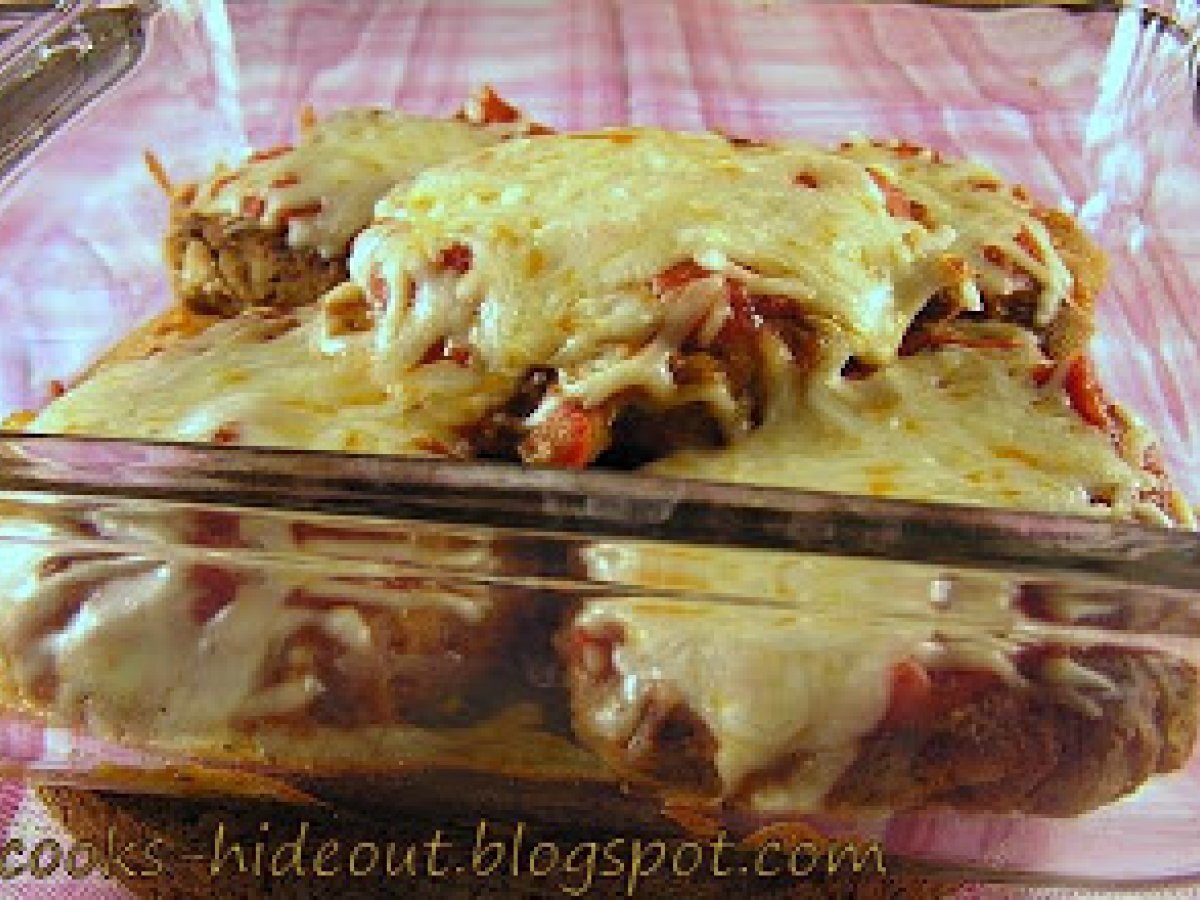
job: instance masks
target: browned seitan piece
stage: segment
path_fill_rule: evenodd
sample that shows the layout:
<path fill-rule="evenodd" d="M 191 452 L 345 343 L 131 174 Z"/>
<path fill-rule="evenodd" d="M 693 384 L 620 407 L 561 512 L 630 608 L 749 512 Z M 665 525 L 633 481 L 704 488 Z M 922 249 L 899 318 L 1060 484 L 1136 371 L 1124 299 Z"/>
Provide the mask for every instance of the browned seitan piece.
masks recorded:
<path fill-rule="evenodd" d="M 171 221 L 164 247 L 175 295 L 181 303 L 198 313 L 228 315 L 251 306 L 293 307 L 311 302 L 346 278 L 346 260 L 353 237 L 369 223 L 375 202 L 392 187 L 408 182 L 420 171 L 517 134 L 539 133 L 542 129 L 486 87 L 452 119 L 436 119 L 380 109 L 353 109 L 336 112 L 320 120 L 306 119 L 296 143 L 258 150 L 236 168 L 219 168 L 209 179 L 171 188 Z"/>

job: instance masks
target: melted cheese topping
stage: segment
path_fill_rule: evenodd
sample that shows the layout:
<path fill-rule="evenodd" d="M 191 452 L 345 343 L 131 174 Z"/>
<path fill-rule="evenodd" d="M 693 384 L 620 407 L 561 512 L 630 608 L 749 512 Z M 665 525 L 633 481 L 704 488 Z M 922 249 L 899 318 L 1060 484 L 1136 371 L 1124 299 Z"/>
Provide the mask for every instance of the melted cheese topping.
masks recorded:
<path fill-rule="evenodd" d="M 490 549 L 417 546 L 393 529 L 325 529 L 298 541 L 288 521 L 261 515 L 239 521 L 240 544 L 273 554 L 283 565 L 264 566 L 238 582 L 220 615 L 201 621 L 192 612 L 211 600 L 212 587 L 194 578 L 195 566 L 179 556 L 190 521 L 185 513 L 174 525 L 158 521 L 144 527 L 117 520 L 102 523 L 106 538 L 148 544 L 155 557 L 73 561 L 65 571 L 43 577 L 39 567 L 54 554 L 29 541 L 6 550 L 0 583 L 0 639 L 15 678 L 27 691 L 50 682 L 56 687 L 48 708 L 62 721 L 84 719 L 99 733 L 161 738 L 194 737 L 224 733 L 244 723 L 301 714 L 325 689 L 312 675 L 299 674 L 267 685 L 262 678 L 296 635 L 316 628 L 346 657 L 379 654 L 359 606 L 391 609 L 435 606 L 467 622 L 478 622 L 490 604 L 486 595 L 461 596 L 444 589 L 399 588 L 387 577 L 373 581 L 363 569 L 347 580 L 330 578 L 331 560 L 402 561 L 485 572 L 493 560 Z M 343 346 L 338 353 L 322 353 L 330 342 L 319 310 L 304 309 L 285 317 L 248 312 L 173 343 L 154 356 L 108 363 L 36 416 L 26 428 L 31 432 L 288 447 L 346 452 L 416 455 L 453 447 L 456 428 L 474 421 L 499 399 L 487 382 L 450 362 L 427 365 L 385 391 L 372 385 L 370 353 Z M 298 591 L 337 599 L 329 608 L 296 607 L 290 600 Z M 77 601 L 83 588 L 88 598 L 58 629 L 43 626 Z M 51 534 L 59 545 L 71 535 Z M 5 528 L 23 527 L 10 516 Z"/>
<path fill-rule="evenodd" d="M 589 553 L 592 575 L 603 580 L 651 584 L 684 592 L 719 590 L 724 600 L 666 602 L 626 599 L 589 603 L 576 618 L 574 626 L 602 631 L 617 622 L 623 636 L 612 655 L 618 681 L 589 712 L 589 731 L 623 746 L 636 729 L 648 695 L 664 687 L 707 726 L 715 741 L 714 765 L 725 796 L 743 795 L 747 779 L 795 755 L 797 763 L 778 780 L 757 785 L 745 799 L 762 810 L 814 810 L 854 757 L 856 742 L 880 721 L 889 703 L 893 666 L 910 659 L 929 667 L 950 664 L 991 669 L 1015 684 L 1021 680 L 1007 659 L 1014 642 L 1006 638 L 1019 617 L 1010 604 L 1010 587 L 999 577 L 969 576 L 950 579 L 910 566 L 866 561 L 663 548 L 645 554 L 630 546 L 601 546 Z M 954 610 L 950 614 L 935 616 L 934 604 Z"/>
<path fill-rule="evenodd" d="M 513 132 L 514 126 L 478 126 L 459 121 L 424 118 L 374 108 L 337 112 L 308 129 L 297 146 L 252 154 L 249 160 L 236 170 L 221 171 L 198 188 L 193 209 L 202 214 L 254 219 L 268 229 L 285 229 L 289 247 L 317 249 L 326 259 L 345 253 L 353 237 L 369 223 L 373 206 L 384 193 L 398 184 L 405 184 L 424 169 L 497 142 Z"/>
<path fill-rule="evenodd" d="M 203 588 L 192 581 L 188 566 L 116 558 L 106 562 L 84 562 L 48 578 L 38 575 L 42 554 L 27 559 L 6 561 L 3 593 L 9 607 L 2 632 L 6 648 L 21 647 L 13 657 L 12 675 L 29 687 L 49 679 L 55 686 L 52 708 L 61 721 L 82 718 L 99 733 L 168 734 L 225 731 L 239 718 L 288 713 L 309 703 L 321 689 L 312 678 L 285 682 L 264 691 L 259 684 L 270 650 L 305 625 L 330 626 L 319 613 L 288 609 L 284 601 L 291 587 L 259 578 L 241 588 L 237 600 L 211 622 L 198 624 L 191 611 L 205 600 Z M 63 628 L 45 633 L 38 627 L 45 616 L 69 606 L 73 588 L 92 584 L 86 600 Z M 361 641 L 365 628 L 360 621 L 339 629 L 338 638 Z"/>
<path fill-rule="evenodd" d="M 179 511 L 139 518 L 100 512 L 90 523 L 105 541 L 91 543 L 91 555 L 74 558 L 65 549 L 71 533 L 39 521 L 8 514 L 3 523 L 4 564 L 0 569 L 0 640 L 10 677 L 58 723 L 83 723 L 99 734 L 174 740 L 218 739 L 267 720 L 302 715 L 328 688 L 301 656 L 292 661 L 289 650 L 302 635 L 317 632 L 348 673 L 372 664 L 383 651 L 367 615 L 384 611 L 403 623 L 403 610 L 435 609 L 473 625 L 482 625 L 492 606 L 487 592 L 467 585 L 411 584 L 401 590 L 383 564 L 392 561 L 487 571 L 494 557 L 478 548 L 460 549 L 387 523 L 374 530 L 359 523 L 349 529 L 320 519 L 321 531 L 308 537 L 296 530 L 296 518 L 270 514 L 231 518 L 238 531 L 237 556 L 199 560 L 190 545 L 204 520 Z M 414 665 L 429 665 L 437 649 L 419 645 L 408 651 Z M 299 602 L 299 596 L 324 602 Z"/>
<path fill-rule="evenodd" d="M 556 367 L 565 393 L 593 405 L 622 390 L 636 387 L 662 400 L 673 388 L 669 357 L 687 338 L 710 342 L 729 311 L 721 275 L 741 282 L 751 295 L 783 298 L 830 340 L 828 369 L 839 367 L 849 354 L 874 362 L 890 361 L 914 316 L 932 296 L 945 289 L 969 307 L 979 307 L 977 276 L 997 282 L 1011 276 L 986 244 L 1012 245 L 1023 231 L 1033 235 L 1044 261 L 1035 273 L 1044 277 L 1039 316 L 1050 319 L 1072 283 L 1042 226 L 1006 193 L 975 188 L 979 170 L 967 164 L 905 162 L 888 168 L 880 161 L 798 144 L 738 148 L 718 136 L 629 129 L 515 141 L 427 172 L 379 201 L 375 223 L 355 243 L 349 266 L 354 283 L 384 307 L 374 327 L 383 378 L 407 371 L 443 340 L 471 349 L 485 370 L 512 376 L 534 367 Z M 651 279 L 689 260 L 715 276 L 656 298 Z M 905 217 L 895 209 L 894 190 L 927 199 L 934 216 Z M 469 264 L 447 267 L 446 251 L 469 251 Z"/>
<path fill-rule="evenodd" d="M 655 602 L 632 599 L 588 603 L 574 625 L 603 633 L 606 625 L 619 624 L 623 637 L 614 650 L 615 683 L 586 711 L 588 731 L 620 747 L 632 739 L 649 697 L 665 688 L 705 723 L 716 741 L 714 763 L 726 796 L 740 794 L 747 778 L 795 757 L 795 765 L 749 792 L 748 803 L 764 810 L 814 810 L 855 757 L 858 740 L 878 726 L 889 702 L 893 666 L 907 659 L 926 665 L 990 670 L 1013 683 L 1020 681 L 1009 660 L 1021 634 L 1036 636 L 1038 630 L 1010 604 L 1014 586 L 1000 576 L 945 576 L 934 570 L 885 563 L 727 551 L 605 545 L 590 551 L 591 574 L 598 579 L 781 601 L 782 607 L 707 601 Z M 1118 456 L 1108 436 L 1082 422 L 1056 387 L 1038 388 L 1032 374 L 1039 355 L 1029 347 L 1013 351 L 945 350 L 908 357 L 862 381 L 837 379 L 798 386 L 795 395 L 780 401 L 761 430 L 720 451 L 681 454 L 648 467 L 658 475 L 995 506 L 1126 519 L 1152 513 L 1138 496 L 1150 483 L 1145 473 Z M 1074 663 L 1046 670 L 1063 700 L 1091 715 L 1099 709 L 1087 694 L 1109 689 Z"/>
<path fill-rule="evenodd" d="M 856 350 L 878 357 L 897 341 L 924 297 L 903 289 L 922 252 L 938 243 L 917 225 L 888 216 L 880 193 L 861 166 L 812 149 L 737 150 L 717 136 L 676 134 L 647 130 L 550 137 L 493 148 L 468 164 L 450 164 L 383 198 L 376 212 L 384 221 L 357 240 L 350 264 L 353 278 L 366 287 L 372 275 L 382 276 L 393 299 L 409 296 L 409 284 L 425 285 L 441 251 L 460 243 L 472 250 L 472 269 L 443 291 L 442 306 L 456 307 L 433 321 L 420 304 L 391 303 L 379 327 L 379 351 L 398 370 L 413 365 L 436 339 L 454 337 L 468 341 L 489 367 L 503 372 L 550 364 L 568 368 L 589 362 L 611 347 L 627 353 L 651 341 L 665 323 L 666 307 L 650 292 L 650 280 L 685 259 L 745 279 L 753 292 L 787 295 L 808 312 L 850 335 Z M 792 184 L 797 171 L 816 170 L 825 187 L 814 191 Z"/>
<path fill-rule="evenodd" d="M 859 141 L 846 143 L 838 152 L 881 173 L 921 207 L 923 217 L 934 227 L 951 227 L 955 236 L 948 253 L 966 262 L 974 290 L 1001 297 L 1014 289 L 1013 274 L 1005 259 L 1032 277 L 1037 287 L 1036 322 L 1047 326 L 1070 296 L 1073 279 L 1041 221 L 1031 214 L 1031 206 L 1023 192 L 1004 184 L 995 172 L 973 161 L 947 160 L 928 150 L 897 143 Z"/>
<path fill-rule="evenodd" d="M 321 353 L 324 336 L 320 311 L 305 308 L 286 320 L 249 313 L 214 325 L 196 336 L 179 341 L 152 357 L 107 365 L 50 405 L 25 427 L 32 432 L 166 440 L 229 443 L 358 453 L 421 454 L 438 444 L 453 448 L 456 428 L 475 421 L 502 397 L 507 385 L 499 386 L 449 361 L 427 365 L 383 389 L 372 381 L 370 353 L 350 349 L 327 355 Z"/>
<path fill-rule="evenodd" d="M 945 349 L 906 357 L 862 380 L 838 378 L 798 386 L 796 395 L 776 405 L 762 428 L 722 451 L 681 454 L 650 466 L 658 474 L 754 484 L 1113 518 L 1161 522 L 1162 513 L 1140 496 L 1154 485 L 1151 476 L 1119 455 L 1108 435 L 1083 421 L 1057 385 L 1038 387 L 1033 374 L 1041 359 L 1032 343 L 1019 350 Z"/>

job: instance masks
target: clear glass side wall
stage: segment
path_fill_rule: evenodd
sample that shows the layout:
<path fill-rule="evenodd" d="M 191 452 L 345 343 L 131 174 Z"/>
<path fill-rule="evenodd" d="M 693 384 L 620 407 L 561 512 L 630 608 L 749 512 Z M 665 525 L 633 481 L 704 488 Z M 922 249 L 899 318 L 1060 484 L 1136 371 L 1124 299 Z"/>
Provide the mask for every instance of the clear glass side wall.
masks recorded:
<path fill-rule="evenodd" d="M 1038 682 L 1065 659 L 1148 652 L 1172 665 L 1200 663 L 1196 536 L 1067 519 L 587 473 L 521 472 L 497 466 L 47 438 L 6 441 L 0 448 L 0 589 L 10 601 L 0 626 L 0 652 L 25 661 L 11 669 L 28 696 L 58 710 L 55 740 L 22 745 L 6 725 L 5 766 L 30 777 L 127 789 L 335 800 L 401 809 L 449 795 L 494 804 L 494 810 L 570 820 L 583 807 L 607 821 L 652 824 L 662 796 L 650 784 L 627 794 L 623 781 L 572 729 L 565 670 L 583 611 L 637 609 L 688 620 L 714 620 L 708 649 L 715 661 L 752 653 L 826 654 L 842 635 L 927 648 L 967 661 L 1014 660 L 1014 677 Z M 459 648 L 482 661 L 476 669 L 416 670 L 401 723 L 356 703 L 332 705 L 296 730 L 282 686 L 294 672 L 283 647 L 235 728 L 213 730 L 209 701 L 228 687 L 231 635 L 305 621 L 278 634 L 327 680 L 329 638 L 312 645 L 315 628 L 353 645 L 356 617 L 381 610 L 467 611 L 493 637 Z M 889 850 L 943 866 L 995 866 L 999 877 L 1021 878 L 1041 865 L 1034 845 L 985 861 L 959 843 L 926 845 L 930 820 L 960 836 L 1014 827 L 1009 817 L 943 813 L 833 817 L 834 827 L 887 837 Z M 1185 788 L 1187 775 L 1170 775 L 1128 799 L 1081 819 L 1029 819 L 1025 828 L 1102 832 L 1106 821 L 1170 832 L 1178 808 L 1152 799 Z M 57 674 L 105 672 L 103 690 L 85 681 L 67 694 L 25 649 L 41 643 L 57 656 Z M 1049 680 L 1069 707 L 1112 702 L 1114 689 L 1136 703 L 1133 687 L 1095 682 L 1067 690 Z M 721 815 L 729 828 L 746 830 L 797 814 L 784 808 L 747 813 L 731 806 Z M 780 638 L 772 644 L 743 643 L 737 628 L 756 622 Z M 178 691 L 203 678 L 204 702 L 183 702 Z M 1134 867 L 1121 877 L 1161 879 L 1164 872 Z M 1195 872 L 1200 860 L 1184 854 L 1173 873 Z M 1083 877 L 1060 860 L 1046 877 Z M 842 663 L 862 676 L 869 671 L 848 652 Z"/>

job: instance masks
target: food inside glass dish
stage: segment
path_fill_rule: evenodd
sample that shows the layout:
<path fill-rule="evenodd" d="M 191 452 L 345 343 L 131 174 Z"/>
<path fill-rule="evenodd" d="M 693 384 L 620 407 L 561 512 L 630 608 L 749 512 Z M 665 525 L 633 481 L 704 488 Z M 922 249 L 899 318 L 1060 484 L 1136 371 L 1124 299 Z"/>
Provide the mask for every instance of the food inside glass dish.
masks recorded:
<path fill-rule="evenodd" d="M 554 134 L 487 90 L 446 122 L 357 109 L 307 121 L 296 146 L 268 149 L 199 183 L 169 187 L 174 217 L 165 250 L 178 302 L 103 358 L 43 409 L 14 416 L 8 425 L 28 432 L 510 461 L 531 466 L 633 470 L 664 476 L 1035 511 L 1192 529 L 1196 520 L 1161 465 L 1151 434 L 1102 391 L 1088 356 L 1094 306 L 1105 279 L 1105 257 L 1074 221 L 982 166 L 897 140 L 853 140 L 834 148 L 637 128 Z M 579 559 L 596 578 L 660 585 L 678 597 L 585 598 L 547 606 L 507 589 L 452 590 L 430 578 L 364 582 L 283 566 L 252 571 L 177 560 L 108 559 L 33 549 L 0 577 L 0 642 L 7 700 L 42 717 L 152 747 L 192 734 L 211 741 L 274 730 L 296 735 L 320 762 L 319 735 L 382 727 L 466 729 L 503 713 L 479 697 L 516 678 L 529 651 L 552 658 L 554 675 L 530 695 L 569 708 L 563 735 L 630 781 L 765 813 L 908 809 L 944 805 L 973 810 L 1074 816 L 1119 798 L 1189 759 L 1196 731 L 1197 672 L 1173 655 L 1090 640 L 1036 639 L 1035 620 L 1095 624 L 1095 606 L 1066 604 L 985 575 L 948 579 L 919 567 L 806 557 L 783 569 L 748 554 L 594 544 Z M 269 535 L 200 511 L 177 524 L 193 544 L 305 552 L 333 540 L 385 554 L 389 535 L 285 525 Z M 764 606 L 686 597 L 717 580 L 743 593 L 784 599 Z M 471 554 L 483 573 L 505 549 L 450 544 L 412 552 Z M 980 628 L 954 630 L 935 614 L 949 602 Z"/>

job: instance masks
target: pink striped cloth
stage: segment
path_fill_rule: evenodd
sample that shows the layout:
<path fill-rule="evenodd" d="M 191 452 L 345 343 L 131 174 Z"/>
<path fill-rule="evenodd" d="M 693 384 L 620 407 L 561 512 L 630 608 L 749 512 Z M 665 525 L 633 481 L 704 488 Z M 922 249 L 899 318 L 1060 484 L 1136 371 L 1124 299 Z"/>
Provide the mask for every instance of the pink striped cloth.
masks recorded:
<path fill-rule="evenodd" d="M 573 128 L 629 122 L 834 142 L 853 132 L 900 137 L 983 160 L 1045 200 L 1077 213 L 1098 235 L 1113 259 L 1113 279 L 1101 302 L 1098 362 L 1114 394 L 1143 413 L 1162 438 L 1169 463 L 1191 496 L 1200 497 L 1200 307 L 1192 289 L 1200 280 L 1200 245 L 1192 239 L 1200 214 L 1200 181 L 1185 55 L 1172 36 L 1142 27 L 1139 15 L 1075 14 L 1053 9 L 979 12 L 895 5 L 738 0 L 411 0 L 300 0 L 288 3 L 178 3 L 151 23 L 146 57 L 134 74 L 50 142 L 21 181 L 0 198 L 0 413 L 44 401 L 51 379 L 69 377 L 100 349 L 167 302 L 157 238 L 165 226 L 165 204 L 140 161 L 143 148 L 153 148 L 176 177 L 199 176 L 219 158 L 235 160 L 251 146 L 269 146 L 291 136 L 299 107 L 309 102 L 320 112 L 357 104 L 399 105 L 416 112 L 447 113 L 483 81 L 552 126 Z M 1070 830 L 1039 823 L 909 817 L 890 826 L 895 847 L 1029 867 L 1064 867 L 1098 876 L 1200 871 L 1200 835 L 1181 796 L 1199 796 L 1196 771 L 1160 781 L 1139 804 L 1099 813 Z M 0 819 L 9 836 L 32 841 L 59 833 L 23 787 L 0 786 Z M 100 879 L 75 882 L 62 875 L 5 884 L 3 896 L 116 898 L 123 892 Z M 9 759 L 36 761 L 63 750 L 34 729 L 0 729 L 0 745 Z"/>

